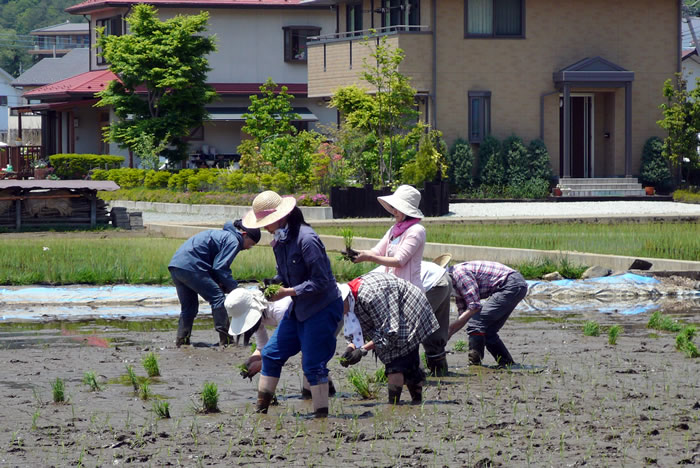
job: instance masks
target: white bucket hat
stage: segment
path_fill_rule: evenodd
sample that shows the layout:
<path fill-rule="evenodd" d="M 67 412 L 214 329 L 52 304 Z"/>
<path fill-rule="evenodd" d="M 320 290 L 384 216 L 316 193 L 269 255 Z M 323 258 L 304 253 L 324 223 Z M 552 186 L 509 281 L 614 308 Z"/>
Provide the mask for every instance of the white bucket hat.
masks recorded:
<path fill-rule="evenodd" d="M 253 201 L 252 206 L 252 210 L 246 214 L 242 221 L 244 227 L 249 228 L 261 228 L 277 222 L 286 216 L 293 210 L 296 205 L 296 199 L 293 197 L 282 197 L 274 191 L 264 191 L 257 195 Z"/>
<path fill-rule="evenodd" d="M 263 311 L 267 308 L 267 303 L 261 291 L 252 289 L 237 288 L 227 295 L 224 305 L 230 317 L 230 321 L 229 334 L 233 336 L 239 335 L 244 333 L 253 327 L 260 319 L 263 315 Z"/>
<path fill-rule="evenodd" d="M 419 207 L 421 196 L 419 191 L 415 188 L 409 185 L 400 185 L 392 195 L 376 197 L 378 200 L 387 211 L 390 211 L 390 206 L 407 216 L 415 218 L 423 218 L 424 216 Z"/>

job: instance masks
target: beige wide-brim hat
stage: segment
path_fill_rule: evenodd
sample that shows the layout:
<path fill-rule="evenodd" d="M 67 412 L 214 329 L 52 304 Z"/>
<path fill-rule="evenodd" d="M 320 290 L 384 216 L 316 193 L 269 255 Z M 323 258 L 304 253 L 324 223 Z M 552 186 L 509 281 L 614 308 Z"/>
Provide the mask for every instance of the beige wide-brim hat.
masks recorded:
<path fill-rule="evenodd" d="M 390 206 L 407 216 L 415 218 L 423 218 L 424 216 L 419 207 L 421 196 L 419 191 L 415 188 L 409 185 L 400 185 L 392 195 L 376 197 L 378 200 L 387 211 L 390 211 Z"/>
<path fill-rule="evenodd" d="M 252 206 L 252 210 L 245 215 L 242 221 L 244 227 L 249 228 L 262 228 L 278 221 L 282 219 L 292 211 L 296 205 L 296 199 L 293 197 L 282 197 L 274 191 L 264 191 L 257 195 L 253 201 Z"/>
<path fill-rule="evenodd" d="M 445 268 L 449 263 L 452 257 L 452 255 L 448 253 L 444 253 L 446 254 L 442 254 L 431 261 L 443 268 Z"/>
<path fill-rule="evenodd" d="M 260 320 L 267 305 L 262 292 L 258 290 L 241 288 L 237 288 L 227 295 L 224 304 L 230 318 L 229 334 L 233 336 L 242 334 L 249 330 Z"/>

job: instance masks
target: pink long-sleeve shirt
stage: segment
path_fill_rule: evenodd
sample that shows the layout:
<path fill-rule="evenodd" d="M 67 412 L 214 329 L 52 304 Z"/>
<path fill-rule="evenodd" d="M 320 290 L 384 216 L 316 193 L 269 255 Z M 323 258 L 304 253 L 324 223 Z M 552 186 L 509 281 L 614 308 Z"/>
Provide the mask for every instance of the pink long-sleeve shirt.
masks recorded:
<path fill-rule="evenodd" d="M 421 262 L 426 240 L 426 232 L 423 226 L 419 224 L 415 224 L 410 227 L 400 236 L 392 240 L 391 237 L 391 227 L 375 247 L 370 250 L 375 254 L 381 256 L 392 257 L 400 261 L 401 266 L 396 268 L 390 267 L 382 267 L 386 273 L 393 274 L 398 277 L 410 282 L 416 286 L 422 291 L 425 292 L 421 278 Z"/>

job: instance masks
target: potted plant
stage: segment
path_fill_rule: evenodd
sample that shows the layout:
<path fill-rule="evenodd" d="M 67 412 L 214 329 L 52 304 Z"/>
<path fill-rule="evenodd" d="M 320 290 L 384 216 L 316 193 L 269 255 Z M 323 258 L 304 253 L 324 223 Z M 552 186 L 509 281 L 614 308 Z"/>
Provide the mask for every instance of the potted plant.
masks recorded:
<path fill-rule="evenodd" d="M 40 159 L 34 162 L 34 179 L 46 179 L 48 175 L 53 172 L 53 168 L 48 167 L 48 161 Z"/>

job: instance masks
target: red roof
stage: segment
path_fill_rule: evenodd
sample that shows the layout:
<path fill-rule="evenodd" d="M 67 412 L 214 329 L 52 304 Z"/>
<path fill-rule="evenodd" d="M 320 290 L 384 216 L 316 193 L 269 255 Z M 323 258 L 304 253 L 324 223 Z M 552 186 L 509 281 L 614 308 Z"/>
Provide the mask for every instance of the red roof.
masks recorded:
<path fill-rule="evenodd" d="M 109 82 L 118 77 L 109 70 L 98 70 L 83 73 L 63 80 L 34 89 L 23 94 L 26 98 L 60 98 L 64 99 L 85 96 L 94 97 L 94 94 L 105 89 Z M 247 96 L 258 93 L 262 83 L 209 83 L 219 95 L 236 95 Z M 286 86 L 290 94 L 299 97 L 307 95 L 307 83 L 282 83 L 278 86 Z M 137 93 L 143 90 L 137 88 Z"/>
<path fill-rule="evenodd" d="M 697 55 L 697 50 L 694 48 L 690 49 L 686 49 L 682 51 L 682 59 L 684 60 L 690 56 L 694 54 Z"/>
<path fill-rule="evenodd" d="M 93 10 L 111 7 L 124 7 L 140 3 L 145 3 L 159 7 L 178 7 L 183 8 L 190 7 L 195 8 L 210 7 L 214 8 L 231 7 L 275 7 L 302 6 L 306 8 L 320 8 L 316 5 L 302 5 L 302 0 L 86 0 L 68 8 L 64 11 L 74 14 L 85 13 Z"/>
<path fill-rule="evenodd" d="M 63 80 L 34 89 L 23 94 L 23 96 L 30 98 L 35 98 L 51 96 L 52 97 L 69 97 L 79 95 L 88 95 L 92 96 L 97 92 L 104 90 L 109 82 L 117 78 L 116 75 L 109 70 L 97 70 L 83 73 Z"/>

